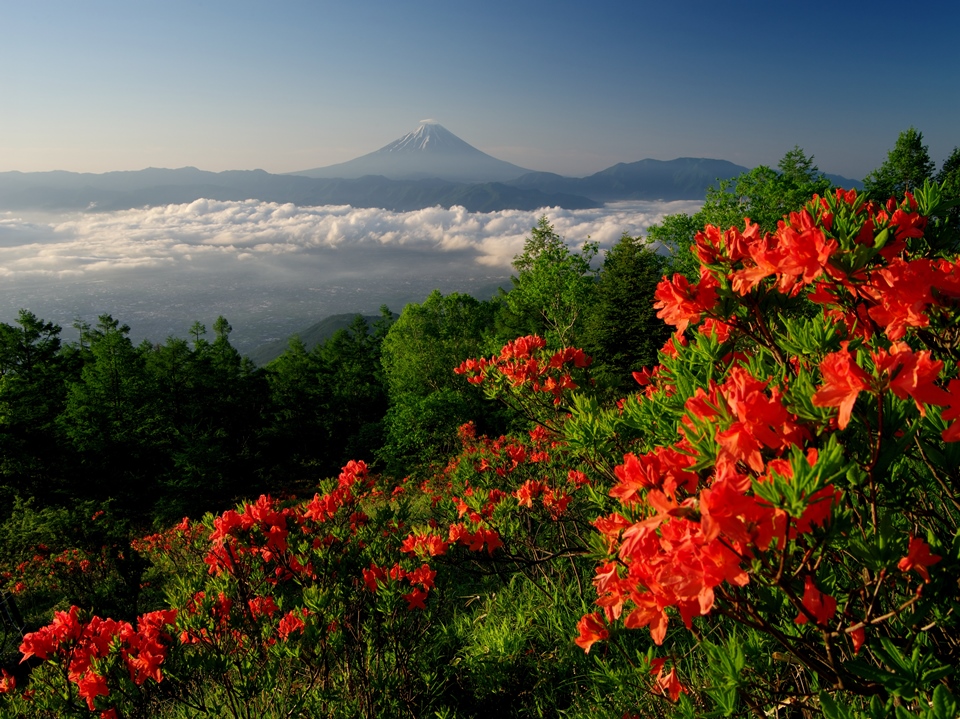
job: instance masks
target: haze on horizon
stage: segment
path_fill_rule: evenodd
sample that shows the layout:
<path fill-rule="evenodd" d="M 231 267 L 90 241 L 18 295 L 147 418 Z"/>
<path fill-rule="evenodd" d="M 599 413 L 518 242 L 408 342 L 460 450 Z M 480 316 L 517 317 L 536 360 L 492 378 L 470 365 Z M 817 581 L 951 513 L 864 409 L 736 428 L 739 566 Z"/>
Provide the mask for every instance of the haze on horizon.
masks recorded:
<path fill-rule="evenodd" d="M 378 0 L 354 5 L 297 1 L 266 5 L 251 0 L 147 3 L 52 0 L 40 4 L 4 3 L 0 63 L 6 69 L 0 116 L 0 170 L 97 172 L 190 166 L 213 171 L 262 168 L 270 172 L 290 172 L 347 161 L 388 144 L 430 116 L 483 152 L 524 167 L 579 177 L 640 158 L 713 157 L 747 166 L 774 165 L 793 145 L 800 145 L 824 171 L 859 178 L 881 163 L 901 131 L 912 125 L 921 131 L 938 166 L 958 142 L 960 60 L 951 37 L 960 19 L 960 4 L 930 2 L 922 13 L 882 0 L 868 8 L 841 4 L 822 9 L 798 2 L 664 3 L 601 0 L 588 6 L 574 2 L 492 2 L 464 5 L 435 0 L 400 3 Z"/>

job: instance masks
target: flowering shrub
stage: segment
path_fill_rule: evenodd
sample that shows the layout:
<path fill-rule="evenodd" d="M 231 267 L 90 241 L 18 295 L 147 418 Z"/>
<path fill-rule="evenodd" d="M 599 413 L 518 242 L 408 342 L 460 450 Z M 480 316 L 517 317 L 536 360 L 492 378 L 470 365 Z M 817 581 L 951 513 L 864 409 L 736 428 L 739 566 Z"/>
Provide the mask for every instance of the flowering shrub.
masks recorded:
<path fill-rule="evenodd" d="M 465 375 L 470 383 L 484 386 L 487 396 L 501 400 L 523 415 L 533 420 L 543 422 L 546 398 L 556 407 L 562 405 L 565 396 L 580 386 L 574 381 L 576 375 L 583 375 L 582 370 L 590 365 L 592 359 L 576 348 L 564 348 L 555 352 L 547 352 L 544 338 L 532 335 L 518 338 L 504 346 L 499 355 L 490 358 L 468 359 L 455 369 L 455 373 Z"/>
<path fill-rule="evenodd" d="M 17 499 L 12 504 L 9 518 L 0 527 L 0 590 L 11 596 L 25 626 L 35 626 L 50 620 L 53 609 L 64 609 L 70 606 L 97 607 L 100 613 L 123 613 L 130 619 L 136 618 L 135 597 L 140 592 L 142 564 L 130 549 L 125 526 L 113 522 L 112 513 L 94 509 L 92 503 L 80 503 L 71 509 L 35 508 L 32 503 Z"/>
<path fill-rule="evenodd" d="M 23 661 L 42 662 L 25 685 L 3 675 L 2 692 L 12 707 L 29 715 L 101 712 L 105 716 L 144 715 L 171 703 L 184 710 L 243 716 L 256 712 L 329 714 L 371 716 L 401 705 L 429 689 L 414 668 L 419 660 L 431 664 L 444 658 L 424 637 L 436 614 L 430 595 L 436 590 L 438 570 L 430 565 L 437 556 L 481 550 L 488 557 L 502 546 L 496 531 L 479 515 L 450 521 L 441 536 L 428 525 L 413 532 L 408 494 L 420 496 L 419 490 L 372 475 L 364 462 L 349 462 L 338 477 L 311 498 L 298 502 L 279 502 L 268 495 L 197 523 L 186 519 L 170 529 L 133 541 L 133 548 L 154 564 L 147 577 L 161 585 L 169 608 L 141 616 L 136 624 L 93 616 L 85 622 L 77 606 L 55 614 L 52 624 L 26 635 L 20 647 Z"/>
<path fill-rule="evenodd" d="M 751 645 L 753 673 L 730 664 L 683 675 L 684 660 L 675 652 L 657 660 L 654 687 L 676 701 L 689 687 L 700 710 L 770 711 L 788 704 L 843 717 L 859 708 L 880 715 L 898 705 L 898 716 L 936 716 L 927 701 L 947 702 L 957 665 L 954 568 L 958 558 L 958 504 L 956 500 L 960 406 L 955 317 L 960 297 L 960 265 L 955 258 L 938 257 L 923 236 L 937 188 L 881 207 L 845 190 L 814 199 L 766 236 L 747 220 L 744 229 L 707 227 L 693 248 L 701 264 L 700 281 L 692 284 L 679 274 L 662 282 L 655 293 L 660 317 L 677 328 L 657 367 L 635 375 L 643 391 L 604 416 L 609 459 L 613 436 L 627 434 L 637 439 L 614 468 L 609 510 L 594 521 L 601 556 L 594 580 L 599 610 L 583 616 L 576 641 L 587 652 L 616 637 L 619 629 L 646 629 L 655 645 L 668 649 L 675 618 L 706 648 L 725 644 L 727 656 L 742 656 L 742 646 Z M 585 425 L 597 422 L 597 411 L 580 411 L 567 430 L 582 449 Z M 755 672 L 775 656 L 794 668 L 764 677 Z"/>
<path fill-rule="evenodd" d="M 84 702 L 91 712 L 103 708 L 101 716 L 116 717 L 116 709 L 111 704 L 108 676 L 129 703 L 131 694 L 149 679 L 157 683 L 163 680 L 161 666 L 167 657 L 172 638 L 167 628 L 175 623 L 177 610 L 165 610 L 144 614 L 138 619 L 136 631 L 129 623 L 95 617 L 86 622 L 79 621 L 78 607 L 71 607 L 69 612 L 57 612 L 52 623 L 38 631 L 26 635 L 21 646 L 24 661 L 34 656 L 66 668 L 66 695 L 68 704 L 72 704 L 73 691 L 69 685 L 74 685 L 77 697 Z"/>

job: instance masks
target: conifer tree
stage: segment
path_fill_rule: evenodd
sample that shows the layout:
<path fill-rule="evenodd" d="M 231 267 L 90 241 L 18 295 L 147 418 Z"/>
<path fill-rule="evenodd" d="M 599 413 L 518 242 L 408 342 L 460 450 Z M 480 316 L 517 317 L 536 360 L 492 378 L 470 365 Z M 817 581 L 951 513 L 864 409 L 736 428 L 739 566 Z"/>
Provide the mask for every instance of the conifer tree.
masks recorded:
<path fill-rule="evenodd" d="M 929 155 L 928 148 L 923 142 L 923 134 L 911 126 L 908 130 L 901 132 L 893 149 L 891 149 L 884 163 L 867 175 L 864 179 L 865 190 L 872 200 L 885 201 L 891 197 L 902 198 L 905 192 L 912 192 L 923 185 L 924 181 L 933 177 L 935 166 Z"/>
<path fill-rule="evenodd" d="M 653 294 L 667 266 L 667 259 L 655 253 L 643 239 L 625 235 L 607 252 L 596 289 L 596 298 L 587 320 L 583 339 L 584 349 L 594 357 L 594 372 L 623 392 L 632 383 L 631 372 L 656 364 L 658 351 L 670 335 L 670 330 L 664 322 L 655 315 Z"/>
<path fill-rule="evenodd" d="M 593 300 L 596 273 L 590 264 L 599 249 L 597 243 L 586 242 L 580 252 L 571 251 L 544 215 L 533 229 L 525 244 L 523 252 L 514 259 L 513 266 L 518 274 L 512 278 L 513 288 L 503 298 L 504 310 L 501 314 L 499 337 L 506 339 L 527 334 L 542 334 L 552 346 L 563 347 L 577 344 L 589 306 Z"/>
<path fill-rule="evenodd" d="M 68 439 L 80 455 L 82 466 L 75 474 L 75 488 L 78 494 L 101 499 L 116 498 L 125 508 L 147 515 L 155 499 L 157 478 L 164 470 L 160 449 L 163 438 L 163 419 L 157 403 L 151 376 L 147 372 L 143 353 L 134 347 L 128 335 L 131 329 L 109 315 L 101 315 L 96 326 L 82 336 L 84 364 L 79 380 L 68 384 L 65 409 L 58 419 Z"/>
<path fill-rule="evenodd" d="M 74 355 L 63 351 L 60 336 L 61 326 L 41 320 L 27 310 L 21 309 L 15 326 L 0 322 L 0 484 L 5 484 L 26 495 L 47 498 L 57 490 L 71 462 L 68 444 L 62 441 L 55 419 L 64 409 L 67 381 L 75 376 L 79 367 Z"/>

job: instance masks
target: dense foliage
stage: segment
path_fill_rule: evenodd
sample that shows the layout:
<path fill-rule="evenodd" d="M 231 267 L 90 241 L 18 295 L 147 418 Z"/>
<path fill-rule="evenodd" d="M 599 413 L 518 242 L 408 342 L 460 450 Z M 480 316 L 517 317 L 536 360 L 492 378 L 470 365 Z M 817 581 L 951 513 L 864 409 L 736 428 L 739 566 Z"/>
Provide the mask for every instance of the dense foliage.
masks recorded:
<path fill-rule="evenodd" d="M 762 167 L 711 194 L 701 215 L 668 217 L 650 234 L 673 255 L 654 254 L 642 239 L 623 237 L 594 268 L 595 245 L 573 252 L 543 219 L 518 257 L 513 290 L 492 301 L 436 293 L 371 327 L 362 319 L 310 352 L 296 338 L 282 357 L 259 369 L 231 348 L 227 320 L 217 319 L 212 342 L 198 323 L 191 340 L 132 346 L 124 325 L 105 315 L 75 343 L 61 343 L 59 328 L 22 311 L 17 325 L 0 324 L 0 571 L 7 650 L 0 673 L 0 714 L 26 717 L 251 716 L 703 716 L 954 717 L 959 663 L 956 572 L 960 563 L 960 357 L 957 326 L 960 285 L 953 165 L 944 164 L 942 185 L 927 183 L 888 201 L 831 188 L 797 148 L 773 171 Z"/>

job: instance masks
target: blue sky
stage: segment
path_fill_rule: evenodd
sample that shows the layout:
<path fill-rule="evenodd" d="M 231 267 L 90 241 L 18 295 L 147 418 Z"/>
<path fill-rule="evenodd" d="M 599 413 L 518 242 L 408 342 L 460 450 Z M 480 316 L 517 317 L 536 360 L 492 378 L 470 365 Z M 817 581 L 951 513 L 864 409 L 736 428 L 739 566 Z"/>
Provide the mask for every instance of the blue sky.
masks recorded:
<path fill-rule="evenodd" d="M 825 170 L 858 179 L 882 162 L 900 131 L 912 125 L 921 131 L 938 165 L 960 141 L 960 55 L 956 43 L 960 2 L 928 2 L 917 12 L 900 3 L 712 2 L 419 1 L 315 2 L 189 0 L 100 2 L 0 0 L 0 171 L 70 170 L 92 172 L 192 165 L 211 171 L 254 168 L 283 173 L 345 161 L 382 147 L 431 117 L 477 148 L 524 167 L 581 176 L 622 161 L 687 156 L 724 158 L 747 166 L 773 164 L 797 143 Z"/>

